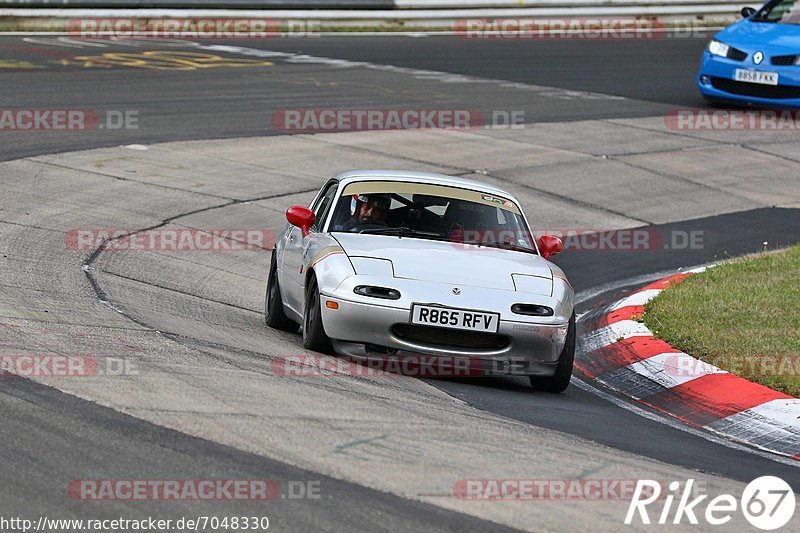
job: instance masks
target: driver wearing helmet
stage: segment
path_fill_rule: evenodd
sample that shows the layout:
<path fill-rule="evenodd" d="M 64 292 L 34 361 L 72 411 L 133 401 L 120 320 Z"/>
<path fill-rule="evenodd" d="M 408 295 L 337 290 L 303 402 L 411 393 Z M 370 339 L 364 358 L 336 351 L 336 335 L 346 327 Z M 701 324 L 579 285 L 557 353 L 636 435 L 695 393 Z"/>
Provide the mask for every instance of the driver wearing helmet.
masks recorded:
<path fill-rule="evenodd" d="M 342 228 L 345 231 L 352 231 L 356 226 L 367 225 L 375 225 L 386 226 L 386 219 L 391 201 L 390 196 L 386 194 L 374 194 L 364 194 L 354 195 L 353 202 L 355 205 L 351 219 L 346 222 Z"/>

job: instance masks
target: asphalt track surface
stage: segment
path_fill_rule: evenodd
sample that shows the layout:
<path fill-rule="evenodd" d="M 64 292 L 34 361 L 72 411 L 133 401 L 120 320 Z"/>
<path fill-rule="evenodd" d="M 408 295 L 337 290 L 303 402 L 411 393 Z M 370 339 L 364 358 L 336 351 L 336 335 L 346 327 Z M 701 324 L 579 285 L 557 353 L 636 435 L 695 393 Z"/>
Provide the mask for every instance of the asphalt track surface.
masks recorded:
<path fill-rule="evenodd" d="M 442 108 L 523 111 L 525 122 L 554 121 L 649 116 L 680 107 L 698 107 L 704 104 L 692 84 L 706 37 L 641 40 L 589 41 L 540 40 L 476 41 L 455 37 L 338 37 L 206 42 L 214 44 L 366 62 L 580 91 L 617 95 L 627 99 L 611 100 L 534 98 L 493 85 L 478 86 L 416 79 L 385 73 L 347 69 L 337 73 L 313 63 L 288 68 L 276 61 L 274 67 L 263 69 L 196 68 L 189 70 L 130 69 L 103 63 L 102 54 L 178 50 L 217 54 L 212 51 L 155 43 L 133 46 L 99 42 L 76 45 L 72 38 L 59 43 L 55 37 L 0 37 L 0 53 L 4 59 L 26 63 L 25 69 L 8 62 L 1 70 L 0 85 L 5 108 L 54 108 L 137 111 L 140 129 L 91 131 L 78 135 L 18 135 L 0 131 L 0 160 L 97 146 L 195 139 L 240 137 L 286 133 L 272 127 L 270 117 L 276 110 L 302 108 Z M 253 61 L 254 57 L 221 53 L 225 56 Z M 592 57 L 602 52 L 602 62 Z"/>
<path fill-rule="evenodd" d="M 299 531 L 336 531 L 346 529 L 368 531 L 504 531 L 508 528 L 434 506 L 402 498 L 331 478 L 154 425 L 20 378 L 3 379 L 0 399 L 3 415 L 3 471 L 0 475 L 3 485 L 2 513 L 5 518 L 19 516 L 28 518 L 38 516 L 110 519 L 121 517 L 140 519 L 150 516 L 176 521 L 183 517 L 214 516 L 268 516 L 270 529 Z M 82 479 L 86 472 L 105 473 L 103 479 L 113 478 L 115 471 L 122 478 L 126 472 L 137 472 L 137 479 L 214 479 L 237 480 L 267 479 L 277 481 L 283 487 L 280 496 L 269 502 L 266 511 L 250 502 L 157 502 L 148 506 L 138 502 L 105 502 L 100 506 L 63 498 L 68 480 Z M 313 492 L 322 496 L 318 499 L 298 498 Z"/>
<path fill-rule="evenodd" d="M 794 466 L 780 465 L 743 451 L 723 449 L 717 444 L 622 409 L 609 408 L 609 404 L 584 388 L 572 386 L 562 395 L 542 395 L 531 392 L 526 379 L 486 378 L 478 381 L 438 380 L 429 382 L 477 407 L 540 426 L 583 436 L 597 442 L 657 459 L 669 458 L 670 462 L 700 471 L 712 471 L 733 479 L 747 481 L 768 473 L 784 477 L 793 487 L 800 487 L 800 470 Z M 578 292 L 606 284 L 619 285 L 614 289 L 591 295 L 580 304 L 577 311 L 590 313 L 595 307 L 624 298 L 627 286 L 618 284 L 621 280 L 712 262 L 753 252 L 753 243 L 767 241 L 778 248 L 798 241 L 797 229 L 800 225 L 800 209 L 761 209 L 653 227 L 665 231 L 701 231 L 708 238 L 704 250 L 636 252 L 592 252 L 592 262 L 587 262 L 580 251 L 553 260 L 570 274 Z M 526 408 L 531 394 L 536 394 L 537 409 Z M 632 289 L 643 284 L 640 278 Z"/>
<path fill-rule="evenodd" d="M 269 125 L 270 113 L 280 108 L 357 107 L 403 108 L 429 102 L 460 108 L 524 110 L 527 122 L 649 116 L 674 108 L 703 106 L 691 82 L 705 38 L 590 43 L 575 41 L 467 41 L 453 37 L 328 38 L 226 44 L 389 65 L 619 96 L 625 100 L 508 97 L 501 85 L 487 84 L 475 89 L 435 80 L 409 81 L 376 71 L 332 70 L 311 63 L 288 71 L 277 61 L 268 74 L 250 69 L 198 69 L 187 71 L 86 67 L 87 60 L 73 57 L 104 53 L 108 50 L 23 42 L 21 37 L 0 38 L 0 57 L 40 65 L 36 68 L 5 68 L 0 79 L 4 108 L 89 108 L 103 110 L 136 109 L 141 129 L 73 135 L 0 133 L 0 159 L 9 160 L 27 156 L 130 143 L 280 134 Z M 143 475 L 176 471 L 199 478 L 234 478 L 319 479 L 333 499 L 317 501 L 280 501 L 269 513 L 274 524 L 297 530 L 491 530 L 496 524 L 297 469 L 291 466 L 165 429 L 21 379 L 3 379 L 0 384 L 3 419 L 1 488 L 4 514 L 40 514 L 43 509 L 77 516 L 86 511 L 83 503 L 52 504 L 64 489 L 51 478 L 74 479 L 94 470 L 112 478 L 114 470 L 139 469 Z M 521 379 L 495 378 L 475 381 L 428 380 L 433 385 L 478 408 L 666 462 L 743 481 L 767 474 L 779 475 L 800 491 L 800 472 L 796 467 L 717 444 L 680 429 L 644 418 L 574 385 L 562 396 L 533 393 Z M 800 210 L 763 209 L 672 224 L 662 229 L 703 230 L 707 236 L 704 250 L 592 254 L 590 263 L 578 253 L 558 258 L 579 292 L 603 286 L 609 290 L 591 294 L 578 309 L 584 312 L 624 291 L 626 279 L 653 276 L 662 271 L 756 251 L 763 240 L 776 248 L 799 240 Z M 124 511 L 146 514 L 159 507 L 119 503 L 101 512 L 109 517 Z M 179 516 L 198 509 L 171 506 L 169 512 Z M 87 445 L 94 447 L 91 456 L 80 452 Z M 204 504 L 209 514 L 219 510 L 212 504 Z M 588 58 L 602 53 L 602 62 Z"/>

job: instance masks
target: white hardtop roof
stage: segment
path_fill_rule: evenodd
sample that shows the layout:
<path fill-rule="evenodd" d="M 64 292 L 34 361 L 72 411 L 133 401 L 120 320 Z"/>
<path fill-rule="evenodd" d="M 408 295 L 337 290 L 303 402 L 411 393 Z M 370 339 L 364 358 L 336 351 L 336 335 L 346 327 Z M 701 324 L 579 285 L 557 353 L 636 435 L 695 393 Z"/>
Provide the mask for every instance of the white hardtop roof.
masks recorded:
<path fill-rule="evenodd" d="M 458 187 L 494 194 L 501 195 L 516 201 L 513 195 L 504 190 L 482 182 L 459 177 L 433 173 L 411 171 L 389 170 L 352 170 L 338 174 L 335 178 L 345 184 L 360 181 L 384 181 L 415 182 Z"/>

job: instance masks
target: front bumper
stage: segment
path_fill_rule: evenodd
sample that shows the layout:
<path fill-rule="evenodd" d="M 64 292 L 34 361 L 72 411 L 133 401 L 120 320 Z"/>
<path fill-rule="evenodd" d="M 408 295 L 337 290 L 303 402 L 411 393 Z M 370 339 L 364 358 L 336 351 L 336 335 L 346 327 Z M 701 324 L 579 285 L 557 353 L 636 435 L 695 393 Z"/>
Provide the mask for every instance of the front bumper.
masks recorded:
<path fill-rule="evenodd" d="M 336 352 L 355 358 L 416 356 L 421 354 L 451 358 L 458 357 L 470 359 L 472 368 L 483 367 L 491 374 L 552 375 L 566 342 L 569 319 L 572 313 L 572 297 L 566 303 L 549 296 L 491 289 L 463 287 L 460 295 L 453 295 L 449 285 L 411 280 L 390 279 L 364 281 L 364 276 L 354 276 L 329 295 L 321 295 L 322 322 L 326 333 L 333 341 Z M 408 339 L 399 334 L 398 326 L 410 324 L 411 303 L 429 304 L 433 303 L 449 307 L 497 312 L 501 314 L 497 336 L 505 341 L 500 346 L 454 346 Z M 403 299 L 396 301 L 359 297 L 351 291 L 356 284 L 371 284 L 396 288 L 403 294 Z M 511 315 L 510 306 L 518 302 L 538 303 L 552 307 L 556 311 L 554 317 L 528 317 L 521 315 Z M 338 309 L 329 309 L 325 304 L 329 301 L 336 302 Z"/>
<path fill-rule="evenodd" d="M 703 55 L 701 68 L 697 77 L 698 88 L 704 97 L 716 101 L 753 107 L 774 107 L 792 109 L 800 109 L 800 66 L 780 66 L 772 65 L 768 56 L 761 65 L 755 65 L 749 55 L 745 61 L 738 61 L 713 55 L 706 50 Z M 733 81 L 736 68 L 779 73 L 779 86 L 771 86 Z"/>

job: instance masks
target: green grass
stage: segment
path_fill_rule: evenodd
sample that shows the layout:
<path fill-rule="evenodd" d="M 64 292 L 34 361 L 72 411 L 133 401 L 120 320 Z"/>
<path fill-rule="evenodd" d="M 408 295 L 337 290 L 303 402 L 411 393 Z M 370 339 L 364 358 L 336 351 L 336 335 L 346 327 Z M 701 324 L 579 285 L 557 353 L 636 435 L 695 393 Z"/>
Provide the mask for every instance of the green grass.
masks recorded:
<path fill-rule="evenodd" d="M 655 335 L 682 351 L 725 370 L 796 397 L 800 395 L 800 246 L 794 246 L 780 253 L 764 254 L 728 262 L 687 278 L 666 290 L 645 306 L 644 322 Z"/>

